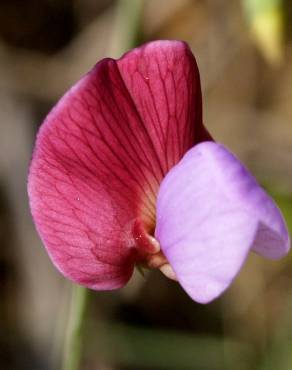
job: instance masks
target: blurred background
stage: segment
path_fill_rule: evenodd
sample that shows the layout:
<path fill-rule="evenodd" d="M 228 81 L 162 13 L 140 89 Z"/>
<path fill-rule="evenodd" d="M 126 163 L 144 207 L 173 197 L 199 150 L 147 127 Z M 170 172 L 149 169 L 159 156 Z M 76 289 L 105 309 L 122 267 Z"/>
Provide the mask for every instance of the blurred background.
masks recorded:
<path fill-rule="evenodd" d="M 72 287 L 52 266 L 36 233 L 29 213 L 26 186 L 28 166 L 37 129 L 45 116 L 60 96 L 98 60 L 106 56 L 118 57 L 129 48 L 146 41 L 157 39 L 181 39 L 188 42 L 196 57 L 200 69 L 204 99 L 204 122 L 214 137 L 236 153 L 275 198 L 282 209 L 292 231 L 292 2 L 288 0 L 169 0 L 165 1 L 147 0 L 0 0 L 0 241 L 1 295 L 0 370 L 57 370 L 61 368 L 62 356 Z M 181 288 L 158 272 L 151 272 L 143 279 L 138 273 L 124 289 L 114 292 L 90 292 L 84 315 L 80 370 L 292 370 L 292 254 L 279 262 L 266 261 L 252 254 L 231 288 L 221 298 L 206 306 L 193 303 Z"/>

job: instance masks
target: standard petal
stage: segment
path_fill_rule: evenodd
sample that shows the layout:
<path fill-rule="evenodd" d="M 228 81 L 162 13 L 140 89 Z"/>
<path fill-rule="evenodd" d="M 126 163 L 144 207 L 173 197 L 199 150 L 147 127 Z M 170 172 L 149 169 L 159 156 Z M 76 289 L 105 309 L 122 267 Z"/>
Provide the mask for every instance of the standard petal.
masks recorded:
<path fill-rule="evenodd" d="M 206 303 L 212 300 L 222 293 L 230 284 L 240 269 L 250 249 L 254 249 L 259 253 L 271 258 L 278 258 L 286 254 L 289 248 L 289 236 L 281 213 L 271 198 L 266 194 L 253 177 L 234 155 L 221 145 L 211 142 L 205 142 L 194 146 L 184 157 L 167 175 L 161 185 L 158 196 L 157 205 L 157 225 L 155 234 L 167 259 L 173 268 L 181 285 L 194 300 L 202 303 Z"/>
<path fill-rule="evenodd" d="M 107 59 L 100 62 L 65 95 L 48 116 L 39 131 L 30 170 L 28 188 L 32 213 L 39 233 L 54 263 L 66 276 L 79 283 L 95 289 L 111 289 L 123 286 L 132 274 L 134 264 L 143 254 L 155 250 L 146 233 L 153 233 L 155 222 L 155 201 L 160 182 L 168 169 L 181 158 L 194 141 L 208 136 L 201 124 L 201 96 L 198 71 L 193 57 L 185 44 L 178 42 L 159 42 L 148 44 L 125 55 L 118 61 Z M 136 77 L 141 68 L 149 72 L 143 81 Z"/>
<path fill-rule="evenodd" d="M 193 144 L 211 138 L 202 125 L 202 103 L 199 73 L 195 59 L 186 43 L 179 41 L 169 41 L 165 40 L 148 43 L 128 53 L 117 62 L 119 70 L 139 115 L 144 123 L 146 132 L 149 136 L 155 152 L 158 157 L 163 174 L 167 173 Z"/>

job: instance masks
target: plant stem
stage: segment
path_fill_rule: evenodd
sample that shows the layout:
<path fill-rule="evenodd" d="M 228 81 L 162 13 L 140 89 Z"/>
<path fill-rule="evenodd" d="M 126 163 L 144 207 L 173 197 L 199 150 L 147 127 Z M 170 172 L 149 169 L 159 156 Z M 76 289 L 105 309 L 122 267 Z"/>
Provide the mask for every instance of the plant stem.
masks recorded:
<path fill-rule="evenodd" d="M 78 370 L 80 364 L 82 349 L 82 335 L 83 323 L 86 309 L 86 305 L 88 298 L 88 289 L 75 285 L 72 288 L 72 296 L 70 305 L 70 309 L 68 321 L 65 341 L 63 361 L 62 370 Z"/>
<path fill-rule="evenodd" d="M 72 296 L 66 334 L 63 359 L 62 370 L 79 370 L 82 353 L 82 338 L 83 320 L 85 315 L 87 300 L 88 302 L 88 289 L 75 285 L 72 288 Z M 140 27 L 140 21 L 144 0 L 121 0 L 118 2 L 117 13 L 117 17 L 115 23 L 115 29 L 113 42 L 108 53 L 115 57 L 118 57 L 127 50 L 135 46 L 139 35 Z"/>
<path fill-rule="evenodd" d="M 116 12 L 116 18 L 115 22 L 113 26 L 114 27 L 113 38 L 109 47 L 108 51 L 111 56 L 115 58 L 119 58 L 123 53 L 132 48 L 136 46 L 140 35 L 141 28 L 140 26 L 144 0 L 121 0 L 117 3 Z"/>

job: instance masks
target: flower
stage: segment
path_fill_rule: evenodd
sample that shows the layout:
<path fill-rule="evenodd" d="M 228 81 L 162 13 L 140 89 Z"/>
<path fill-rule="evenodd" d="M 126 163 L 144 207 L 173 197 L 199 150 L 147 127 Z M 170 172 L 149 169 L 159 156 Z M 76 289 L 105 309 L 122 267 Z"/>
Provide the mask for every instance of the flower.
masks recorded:
<path fill-rule="evenodd" d="M 68 278 L 82 285 L 97 290 L 108 290 L 123 287 L 130 278 L 136 264 L 160 269 L 165 275 L 178 281 L 186 292 L 197 302 L 206 303 L 220 295 L 230 284 L 239 271 L 250 250 L 272 259 L 280 258 L 289 251 L 289 235 L 279 209 L 235 156 L 222 145 L 214 142 L 202 123 L 202 110 L 200 80 L 196 61 L 186 43 L 178 41 L 154 41 L 128 52 L 118 60 L 103 59 L 65 94 L 46 118 L 39 131 L 30 168 L 28 187 L 31 210 L 38 232 L 55 266 Z"/>

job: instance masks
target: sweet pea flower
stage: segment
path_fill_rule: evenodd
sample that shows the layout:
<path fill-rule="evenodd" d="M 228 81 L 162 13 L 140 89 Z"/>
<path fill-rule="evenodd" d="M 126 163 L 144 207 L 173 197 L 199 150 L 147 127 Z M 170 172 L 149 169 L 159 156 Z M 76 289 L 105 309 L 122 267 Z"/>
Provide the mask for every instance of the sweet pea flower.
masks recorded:
<path fill-rule="evenodd" d="M 37 229 L 51 259 L 59 271 L 74 282 L 95 290 L 109 290 L 123 287 L 131 277 L 135 266 L 158 268 L 168 277 L 178 281 L 193 300 L 202 303 L 210 302 L 224 292 L 238 273 L 251 250 L 273 260 L 285 255 L 289 249 L 289 236 L 281 213 L 273 201 L 258 184 L 255 179 L 233 154 L 221 144 L 215 143 L 203 125 L 200 80 L 196 61 L 186 43 L 178 41 L 154 41 L 132 50 L 117 60 L 103 59 L 65 94 L 49 114 L 39 130 L 29 172 L 28 190 L 31 210 Z"/>

